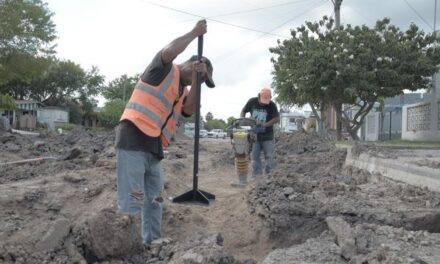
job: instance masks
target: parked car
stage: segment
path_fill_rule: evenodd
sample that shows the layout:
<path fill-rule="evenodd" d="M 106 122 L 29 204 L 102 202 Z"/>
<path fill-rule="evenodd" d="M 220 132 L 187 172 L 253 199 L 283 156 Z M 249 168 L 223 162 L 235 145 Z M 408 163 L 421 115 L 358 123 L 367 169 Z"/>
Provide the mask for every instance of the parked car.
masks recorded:
<path fill-rule="evenodd" d="M 227 134 L 226 132 L 225 132 L 221 129 L 213 129 L 209 132 L 208 133 L 208 137 L 213 138 L 224 138 L 222 139 L 226 138 Z"/>
<path fill-rule="evenodd" d="M 202 138 L 208 137 L 208 131 L 203 129 L 202 128 L 199 132 L 199 137 Z"/>

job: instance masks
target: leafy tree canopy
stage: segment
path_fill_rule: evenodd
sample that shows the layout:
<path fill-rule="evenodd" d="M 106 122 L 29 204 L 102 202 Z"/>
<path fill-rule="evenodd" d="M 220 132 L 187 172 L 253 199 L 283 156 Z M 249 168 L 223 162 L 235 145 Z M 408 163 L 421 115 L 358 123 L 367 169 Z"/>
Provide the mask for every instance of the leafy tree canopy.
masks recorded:
<path fill-rule="evenodd" d="M 16 104 L 14 98 L 8 95 L 0 94 L 0 109 L 5 110 L 9 110 L 14 109 L 16 108 Z"/>
<path fill-rule="evenodd" d="M 207 120 L 204 127 L 209 131 L 213 129 L 224 129 L 226 128 L 226 124 L 224 120 L 220 119 L 212 119 L 208 121 Z"/>
<path fill-rule="evenodd" d="M 21 99 L 32 99 L 48 105 L 64 105 L 67 101 L 74 100 L 84 102 L 99 94 L 101 90 L 102 83 L 104 82 L 104 77 L 99 74 L 99 70 L 95 67 L 88 71 L 86 71 L 79 65 L 71 61 L 50 60 L 48 66 L 45 71 L 41 73 L 38 77 L 33 78 L 29 83 L 17 80 L 0 86 L 0 92 L 11 94 L 14 98 Z"/>
<path fill-rule="evenodd" d="M 403 93 L 403 89 L 414 90 L 430 87 L 430 76 L 437 71 L 437 66 L 440 61 L 440 51 L 434 43 L 435 39 L 433 35 L 426 34 L 413 23 L 407 31 L 402 31 L 398 28 L 390 24 L 390 20 L 386 18 L 377 22 L 374 28 L 347 25 L 334 29 L 334 19 L 326 17 L 317 22 L 307 22 L 291 32 L 292 38 L 278 43 L 279 46 L 269 49 L 275 56 L 272 60 L 274 68 L 273 73 L 273 79 L 275 91 L 278 95 L 277 100 L 282 106 L 304 105 L 308 103 L 320 109 L 330 105 L 334 106 L 340 119 L 354 138 L 363 120 L 379 97 L 390 97 Z M 346 113 L 338 110 L 342 104 L 349 104 L 354 106 L 354 113 L 351 117 Z"/>
<path fill-rule="evenodd" d="M 126 102 L 123 101 L 119 99 L 116 100 L 108 101 L 103 108 L 99 115 L 100 120 L 103 126 L 108 127 L 113 127 L 117 126 L 117 125 L 126 105 Z"/>
<path fill-rule="evenodd" d="M 103 87 L 102 94 L 107 100 L 114 100 L 119 99 L 125 101 L 127 101 L 130 97 L 137 82 L 139 78 L 138 75 L 130 76 L 128 76 L 124 74 L 117 78 L 111 81 L 107 86 Z"/>
<path fill-rule="evenodd" d="M 39 0 L 2 0 L 0 3 L 0 85 L 12 81 L 29 81 L 43 70 L 46 63 L 46 59 L 54 53 L 54 47 L 52 43 L 56 38 L 55 31 L 55 25 L 52 21 L 52 14 L 49 10 L 46 4 Z"/>
<path fill-rule="evenodd" d="M 205 120 L 208 121 L 213 120 L 213 118 L 214 118 L 212 113 L 210 112 L 208 112 L 205 117 Z"/>

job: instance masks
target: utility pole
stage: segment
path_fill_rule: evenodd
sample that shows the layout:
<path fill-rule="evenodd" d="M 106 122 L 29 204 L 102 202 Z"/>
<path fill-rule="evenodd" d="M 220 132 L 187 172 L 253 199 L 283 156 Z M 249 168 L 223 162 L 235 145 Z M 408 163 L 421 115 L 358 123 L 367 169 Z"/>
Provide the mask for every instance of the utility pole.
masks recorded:
<path fill-rule="evenodd" d="M 344 106 L 340 103 L 339 102 L 334 110 L 336 113 L 336 124 L 337 138 L 339 141 L 342 137 L 342 123 L 339 117 L 338 118 L 338 114 L 342 115 L 343 107 Z M 339 28 L 340 26 L 340 8 L 342 1 L 343 0 L 332 0 L 332 1 L 334 5 L 335 20 L 335 24 L 336 28 Z"/>
<path fill-rule="evenodd" d="M 435 0 L 434 16 L 434 27 L 433 25 L 434 31 L 434 35 L 436 38 L 437 39 L 436 27 L 436 23 L 437 9 L 437 0 Z"/>
<path fill-rule="evenodd" d="M 336 28 L 337 27 L 341 26 L 340 25 L 340 8 L 342 1 L 343 0 L 332 0 L 332 1 L 334 5 L 335 21 Z"/>
<path fill-rule="evenodd" d="M 437 78 L 439 74 L 438 72 L 434 74 L 432 78 L 432 93 L 434 94 L 433 98 L 433 100 L 435 100 L 434 98 L 440 98 L 440 93 L 439 89 L 438 91 L 439 87 Z M 438 44 L 438 35 L 436 31 L 436 26 L 437 8 L 437 0 L 435 0 L 434 17 L 434 25 L 433 25 L 435 41 L 434 42 L 437 47 Z"/>
<path fill-rule="evenodd" d="M 128 79 L 124 80 L 123 91 L 123 100 L 125 103 L 126 97 L 126 92 L 127 80 Z"/>

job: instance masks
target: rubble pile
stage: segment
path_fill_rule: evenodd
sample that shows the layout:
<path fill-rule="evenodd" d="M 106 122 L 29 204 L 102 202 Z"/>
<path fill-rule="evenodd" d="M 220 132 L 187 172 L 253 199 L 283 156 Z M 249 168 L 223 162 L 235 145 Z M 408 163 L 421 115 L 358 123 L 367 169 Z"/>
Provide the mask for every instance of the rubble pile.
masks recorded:
<path fill-rule="evenodd" d="M 342 168 L 346 152 L 312 134 L 298 133 L 282 135 L 282 141 L 287 143 L 277 145 L 278 164 L 266 180 L 260 182 L 250 193 L 248 200 L 256 215 L 262 218 L 272 231 L 273 238 L 292 247 L 290 252 L 282 251 L 275 257 L 268 257 L 266 263 L 301 263 L 305 262 L 338 263 L 348 259 L 366 259 L 370 261 L 376 258 L 382 243 L 380 230 L 401 230 L 401 233 L 393 231 L 392 239 L 400 241 L 400 249 L 396 249 L 396 253 L 412 247 L 419 248 L 419 257 L 424 260 L 432 259 L 429 255 L 423 254 L 433 248 L 440 248 L 437 242 L 439 234 L 430 234 L 440 232 L 440 201 L 438 195 L 425 189 L 387 180 L 379 175 L 373 175 L 350 167 Z M 329 217 L 339 217 L 347 226 L 354 225 L 351 229 L 345 228 L 354 239 L 357 250 L 348 257 L 343 255 L 343 245 L 334 242 L 338 235 L 329 223 Z M 405 235 L 414 231 L 423 236 L 422 240 L 433 240 L 433 243 L 421 245 L 415 241 L 405 239 Z M 291 255 L 295 255 L 291 262 L 280 262 L 274 261 L 279 257 Z M 374 230 L 368 234 L 354 231 L 367 227 Z M 326 247 L 316 245 L 320 240 L 325 241 Z M 369 245 L 362 247 L 362 242 Z M 316 259 L 310 258 L 315 255 Z"/>
<path fill-rule="evenodd" d="M 166 238 L 148 246 L 142 244 L 140 236 L 140 217 L 126 217 L 116 212 L 116 164 L 114 148 L 114 132 L 102 130 L 95 131 L 78 128 L 63 134 L 43 132 L 38 136 L 26 136 L 9 132 L 0 132 L 0 150 L 1 154 L 0 165 L 0 235 L 0 263 L 151 263 L 156 264 L 175 263 L 192 263 L 252 264 L 254 261 L 238 261 L 224 249 L 223 240 L 220 234 L 196 234 L 183 241 L 175 241 Z M 167 171 L 189 169 L 191 164 L 183 164 L 192 146 L 189 142 L 177 143 L 166 153 Z M 47 159 L 9 164 L 4 163 L 34 159 L 40 157 L 55 157 L 55 159 Z M 164 220 L 166 224 L 169 210 L 165 209 Z"/>
<path fill-rule="evenodd" d="M 311 133 L 278 134 L 276 152 L 277 164 L 268 177 L 252 183 L 249 187 L 237 189 L 231 187 L 231 182 L 236 179 L 233 160 L 234 154 L 229 141 L 221 139 L 205 139 L 200 146 L 200 187 L 216 195 L 216 201 L 208 207 L 182 205 L 171 203 L 172 197 L 189 190 L 193 177 L 193 140 L 181 139 L 165 150 L 164 168 L 166 177 L 164 194 L 165 206 L 163 220 L 164 238 L 149 245 L 143 245 L 140 236 L 140 218 L 127 216 L 117 213 L 116 198 L 116 165 L 113 131 L 76 129 L 63 134 L 43 132 L 38 136 L 26 136 L 6 131 L 0 132 L 0 263 L 165 263 L 184 264 L 201 263 L 242 264 L 262 263 L 435 263 L 440 257 L 440 195 L 426 189 L 392 181 L 378 175 L 373 175 L 352 167 L 344 167 L 346 151 Z M 378 158 L 384 155 L 398 159 L 396 153 L 375 149 Z M 358 148 L 359 153 L 373 150 Z M 40 157 L 54 157 L 50 159 L 37 159 Z"/>

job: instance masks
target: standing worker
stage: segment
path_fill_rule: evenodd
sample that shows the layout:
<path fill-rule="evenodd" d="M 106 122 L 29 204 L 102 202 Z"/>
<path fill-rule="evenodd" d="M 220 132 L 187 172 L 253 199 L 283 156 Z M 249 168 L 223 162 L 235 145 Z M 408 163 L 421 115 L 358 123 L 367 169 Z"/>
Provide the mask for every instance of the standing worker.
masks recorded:
<path fill-rule="evenodd" d="M 240 116 L 245 117 L 246 113 L 250 113 L 252 118 L 256 120 L 257 125 L 254 132 L 257 134 L 257 138 L 252 147 L 251 159 L 252 161 L 252 173 L 251 180 L 253 180 L 262 173 L 260 155 L 261 151 L 264 151 L 265 163 L 265 168 L 264 172 L 266 176 L 272 168 L 275 148 L 273 125 L 279 122 L 280 119 L 278 109 L 275 103 L 271 101 L 272 93 L 270 88 L 263 88 L 259 93 L 257 97 L 250 98 L 243 109 Z"/>
<path fill-rule="evenodd" d="M 162 192 L 164 183 L 163 169 L 161 161 L 164 157 L 163 148 L 169 145 L 172 136 L 175 132 L 178 119 L 181 114 L 186 117 L 191 116 L 195 111 L 197 83 L 197 71 L 202 75 L 201 79 L 211 88 L 215 86 L 212 77 L 213 68 L 210 61 L 204 57 L 199 62 L 196 55 L 181 64 L 173 64 L 174 59 L 185 50 L 192 41 L 207 32 L 207 23 L 205 19 L 197 22 L 193 29 L 184 35 L 174 40 L 157 53 L 140 78 L 130 98 L 120 119 L 116 134 L 117 176 L 117 199 L 119 212 L 133 215 L 142 211 L 142 222 L 141 233 L 144 244 L 148 245 L 154 240 L 161 237 L 161 227 L 163 204 Z M 187 86 L 191 86 L 189 92 Z"/>

